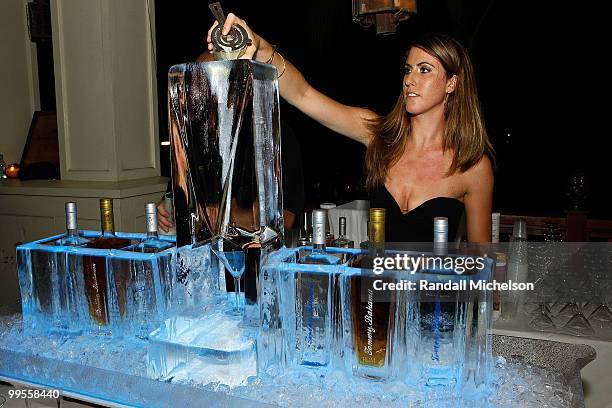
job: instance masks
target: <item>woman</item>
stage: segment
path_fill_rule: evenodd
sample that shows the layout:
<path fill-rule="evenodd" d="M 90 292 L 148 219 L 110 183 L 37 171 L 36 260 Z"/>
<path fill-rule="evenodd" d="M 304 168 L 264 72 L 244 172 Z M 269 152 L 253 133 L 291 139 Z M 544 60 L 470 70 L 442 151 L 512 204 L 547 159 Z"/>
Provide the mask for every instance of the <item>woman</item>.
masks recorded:
<path fill-rule="evenodd" d="M 392 112 L 383 117 L 367 109 L 348 106 L 333 100 L 311 87 L 299 71 L 271 45 L 252 31 L 245 22 L 230 12 L 221 33 L 227 34 L 232 24 L 239 24 L 246 29 L 251 41 L 242 58 L 250 58 L 275 65 L 278 71 L 279 89 L 283 98 L 309 116 L 332 130 L 355 140 L 367 146 L 365 166 L 371 206 L 386 208 L 386 225 L 387 241 L 417 242 L 433 240 L 433 217 L 443 216 L 449 218 L 449 236 L 452 240 L 460 226 L 461 218 L 465 212 L 468 242 L 489 242 L 491 238 L 491 221 L 493 174 L 491 161 L 492 151 L 481 116 L 471 62 L 464 48 L 454 40 L 441 36 L 425 38 L 412 44 L 407 55 L 401 93 Z M 215 23 L 208 33 L 208 48 L 212 50 L 211 33 Z"/>

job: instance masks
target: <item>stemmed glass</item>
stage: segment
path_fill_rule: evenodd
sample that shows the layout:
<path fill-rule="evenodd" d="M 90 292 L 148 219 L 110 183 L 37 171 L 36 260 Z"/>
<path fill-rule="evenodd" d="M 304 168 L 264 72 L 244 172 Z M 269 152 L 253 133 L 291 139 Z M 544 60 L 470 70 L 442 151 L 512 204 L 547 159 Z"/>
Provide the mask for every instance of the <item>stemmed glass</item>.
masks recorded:
<path fill-rule="evenodd" d="M 241 247 L 221 237 L 217 237 L 213 241 L 212 249 L 215 254 L 232 276 L 234 281 L 235 303 L 232 312 L 237 315 L 243 314 L 244 309 L 244 305 L 241 298 L 240 280 L 245 270 L 245 252 Z"/>

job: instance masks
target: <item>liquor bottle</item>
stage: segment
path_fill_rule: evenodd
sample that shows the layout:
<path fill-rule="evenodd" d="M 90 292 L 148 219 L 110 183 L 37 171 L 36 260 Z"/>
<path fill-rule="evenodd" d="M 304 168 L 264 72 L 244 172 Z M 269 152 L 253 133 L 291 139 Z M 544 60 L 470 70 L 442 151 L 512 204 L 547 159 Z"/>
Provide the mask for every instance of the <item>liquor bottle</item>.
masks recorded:
<path fill-rule="evenodd" d="M 306 268 L 295 274 L 295 314 L 296 324 L 295 343 L 293 360 L 294 364 L 315 367 L 324 367 L 330 364 L 332 357 L 332 348 L 333 334 L 332 321 L 334 314 L 332 297 L 335 292 L 333 288 L 334 277 L 324 272 L 312 270 L 315 268 Z M 340 259 L 326 252 L 325 237 L 325 227 L 327 223 L 327 211 L 319 209 L 312 211 L 312 229 L 313 233 L 312 250 L 307 252 L 296 261 L 300 264 L 315 265 L 335 265 Z"/>
<path fill-rule="evenodd" d="M 38 310 L 44 313 L 51 313 L 58 312 L 61 307 L 59 304 L 67 299 L 65 292 L 67 285 L 63 284 L 67 271 L 66 253 L 41 251 L 31 251 L 32 273 L 32 286 Z M 78 235 L 77 226 L 77 212 L 76 203 L 68 201 L 65 205 L 67 234 L 59 240 L 50 243 L 50 245 L 67 246 L 78 246 L 86 244 L 89 240 Z M 56 314 L 53 319 L 59 318 Z"/>
<path fill-rule="evenodd" d="M 353 372 L 358 376 L 375 379 L 384 379 L 390 376 L 394 333 L 396 297 L 395 291 L 380 294 L 386 298 L 380 299 L 374 288 L 374 281 L 379 280 L 386 282 L 392 281 L 389 277 L 373 275 L 370 270 L 374 264 L 374 258 L 384 256 L 385 240 L 385 210 L 381 208 L 371 208 L 369 214 L 369 249 L 367 254 L 357 257 L 351 265 L 362 269 L 361 275 L 350 276 L 351 316 L 353 333 L 353 351 L 355 355 L 353 362 Z"/>
<path fill-rule="evenodd" d="M 453 361 L 454 355 L 453 342 L 459 292 L 455 290 L 424 290 L 419 293 L 419 306 L 420 326 L 424 348 L 421 354 L 425 368 L 424 372 L 426 384 L 430 386 L 448 385 L 456 380 L 453 374 Z M 448 219 L 444 217 L 435 217 L 433 228 L 434 235 L 433 248 L 434 255 L 438 257 L 445 257 L 448 252 Z M 433 273 L 454 273 L 454 270 L 448 271 L 443 265 L 442 270 L 436 269 Z M 444 265 L 444 261 L 439 263 Z"/>
<path fill-rule="evenodd" d="M 506 253 L 498 251 L 493 252 L 495 259 L 495 266 L 493 275 L 493 279 L 501 283 L 505 279 L 506 267 Z M 499 212 L 492 213 L 491 243 L 495 244 L 499 244 L 500 222 L 500 218 L 501 216 Z M 492 293 L 492 317 L 493 321 L 498 320 L 501 315 L 501 292 L 497 290 Z M 497 245 L 493 246 L 497 248 Z"/>
<path fill-rule="evenodd" d="M 368 252 L 366 254 L 356 257 L 351 266 L 353 267 L 367 269 L 373 269 L 374 257 L 383 257 L 385 250 L 385 209 L 381 208 L 370 208 L 368 224 L 368 241 L 364 241 L 360 246 L 368 244 L 367 245 Z"/>
<path fill-rule="evenodd" d="M 344 248 L 354 248 L 354 241 L 350 240 L 346 237 L 346 217 L 339 217 L 339 234 L 338 238 L 334 239 L 332 245 L 333 247 Z"/>
<path fill-rule="evenodd" d="M 147 203 L 145 206 L 145 214 L 146 230 L 147 236 L 145 240 L 144 240 L 136 246 L 135 251 L 149 253 L 156 253 L 167 249 L 173 246 L 170 242 L 160 240 L 158 235 L 157 210 L 155 203 Z"/>
<path fill-rule="evenodd" d="M 304 212 L 301 218 L 299 236 L 297 246 L 308 246 L 312 244 L 312 237 L 308 223 L 308 213 Z"/>
<path fill-rule="evenodd" d="M 346 237 L 346 217 L 339 217 L 339 233 L 338 238 L 334 239 L 331 246 L 339 248 L 354 248 L 354 241 L 350 240 Z M 338 255 L 343 262 L 347 262 L 351 254 L 345 253 L 340 253 L 336 255 Z"/>
<path fill-rule="evenodd" d="M 66 227 L 67 231 L 65 237 L 57 241 L 57 245 L 70 246 L 77 246 L 85 244 L 91 240 L 78 235 L 77 218 L 77 206 L 75 202 L 65 202 L 66 222 Z"/>
<path fill-rule="evenodd" d="M 104 256 L 95 256 L 91 255 L 83 257 L 84 277 L 87 298 L 90 315 L 96 324 L 100 326 L 104 326 L 108 324 L 108 310 L 106 264 L 107 258 Z M 98 249 L 118 249 L 126 247 L 131 244 L 131 240 L 116 237 L 114 229 L 113 207 L 112 199 L 100 199 L 101 227 L 102 232 L 100 236 L 90 241 L 87 247 Z M 125 289 L 126 283 L 122 276 L 121 272 L 117 270 L 114 274 L 115 280 L 117 287 L 117 300 L 121 314 L 124 315 L 125 311 Z"/>
<path fill-rule="evenodd" d="M 499 243 L 500 221 L 500 213 L 496 212 L 498 213 L 492 213 L 492 238 L 491 242 L 494 243 Z"/>

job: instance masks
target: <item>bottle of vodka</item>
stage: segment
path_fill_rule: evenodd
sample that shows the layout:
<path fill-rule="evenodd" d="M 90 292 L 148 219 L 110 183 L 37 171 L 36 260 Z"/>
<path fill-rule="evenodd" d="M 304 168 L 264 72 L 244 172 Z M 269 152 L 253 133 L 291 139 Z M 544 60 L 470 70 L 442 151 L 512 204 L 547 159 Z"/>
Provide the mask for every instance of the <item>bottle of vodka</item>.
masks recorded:
<path fill-rule="evenodd" d="M 344 248 L 354 248 L 354 241 L 350 240 L 346 237 L 346 217 L 339 217 L 339 231 L 338 238 L 334 239 L 332 245 L 333 247 Z"/>
<path fill-rule="evenodd" d="M 145 206 L 145 215 L 147 238 L 137 245 L 135 250 L 139 252 L 152 253 L 160 252 L 173 246 L 170 242 L 164 241 L 159 239 L 158 231 L 157 212 L 156 203 L 147 203 Z"/>
<path fill-rule="evenodd" d="M 298 259 L 298 263 L 309 264 L 336 264 L 338 261 L 337 257 L 332 256 L 326 252 L 326 242 L 327 210 L 321 209 L 315 209 L 312 213 L 312 250 L 305 253 Z"/>
<path fill-rule="evenodd" d="M 332 361 L 333 330 L 332 326 L 333 314 L 334 275 L 325 270 L 316 268 L 315 265 L 335 265 L 340 259 L 326 252 L 325 235 L 327 220 L 327 211 L 318 209 L 312 212 L 312 250 L 305 253 L 298 260 L 298 264 L 311 265 L 295 273 L 295 307 L 294 314 L 296 321 L 295 326 L 296 330 L 294 334 L 295 347 L 290 347 L 291 353 L 289 359 L 296 365 L 315 367 L 327 367 Z"/>

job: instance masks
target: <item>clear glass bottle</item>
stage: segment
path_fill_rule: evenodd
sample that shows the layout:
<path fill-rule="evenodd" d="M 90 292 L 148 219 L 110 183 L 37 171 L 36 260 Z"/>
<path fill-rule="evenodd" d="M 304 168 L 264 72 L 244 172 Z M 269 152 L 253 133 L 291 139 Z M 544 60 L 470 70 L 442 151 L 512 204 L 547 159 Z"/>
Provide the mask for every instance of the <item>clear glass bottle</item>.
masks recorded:
<path fill-rule="evenodd" d="M 159 239 L 158 231 L 157 212 L 157 208 L 155 203 L 145 203 L 145 209 L 146 231 L 147 235 L 146 239 L 137 245 L 135 249 L 137 252 L 154 253 L 165 250 L 173 246 L 172 243 L 165 241 Z"/>
<path fill-rule="evenodd" d="M 423 369 L 423 380 L 427 386 L 447 386 L 456 381 L 455 370 L 455 353 L 453 340 L 456 336 L 454 332 L 457 313 L 457 301 L 459 292 L 455 290 L 424 290 L 419 292 L 419 309 L 421 337 L 422 342 L 420 355 Z M 433 251 L 435 256 L 444 257 L 448 254 L 448 219 L 444 217 L 435 217 L 433 225 L 434 234 Z M 454 272 L 443 269 L 431 272 L 444 274 Z M 439 262 L 443 265 L 446 262 Z M 464 305 L 461 310 L 468 305 Z"/>
<path fill-rule="evenodd" d="M 77 220 L 77 204 L 74 202 L 65 202 L 66 222 L 66 226 L 67 232 L 65 237 L 57 241 L 57 245 L 70 246 L 77 246 L 87 244 L 90 240 L 81 236 L 80 237 L 78 233 Z"/>
<path fill-rule="evenodd" d="M 108 323 L 108 310 L 106 266 L 106 256 L 97 256 L 89 255 L 83 257 L 84 278 L 90 315 L 95 323 L 100 326 L 106 326 Z M 119 238 L 115 235 L 114 224 L 113 204 L 112 199 L 100 199 L 101 227 L 102 231 L 100 236 L 90 241 L 87 247 L 98 249 L 119 249 L 127 247 L 131 245 L 130 239 Z M 125 313 L 125 299 L 126 283 L 124 274 L 119 271 L 113 271 L 117 288 L 117 300 L 122 317 Z"/>
<path fill-rule="evenodd" d="M 295 273 L 295 316 L 296 322 L 295 345 L 291 359 L 293 364 L 314 367 L 324 367 L 330 365 L 332 358 L 332 351 L 333 331 L 332 326 L 333 312 L 334 277 L 324 271 L 311 267 Z M 335 265 L 340 259 L 326 252 L 325 237 L 325 227 L 327 223 L 327 214 L 325 210 L 317 209 L 312 212 L 312 229 L 313 233 L 312 250 L 305 253 L 298 260 L 298 264 L 319 265 Z"/>
<path fill-rule="evenodd" d="M 308 246 L 312 244 L 312 235 L 310 231 L 310 228 L 308 224 L 308 214 L 305 210 L 301 218 L 299 236 L 297 246 Z"/>
<path fill-rule="evenodd" d="M 339 217 L 339 233 L 338 238 L 334 239 L 332 245 L 333 247 L 344 248 L 354 248 L 354 241 L 350 240 L 346 237 L 346 217 Z"/>

